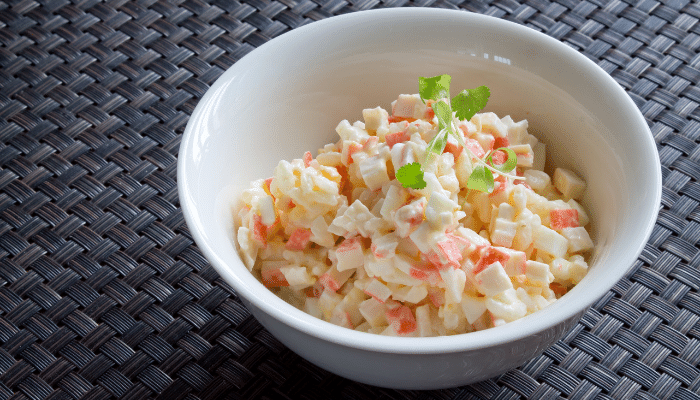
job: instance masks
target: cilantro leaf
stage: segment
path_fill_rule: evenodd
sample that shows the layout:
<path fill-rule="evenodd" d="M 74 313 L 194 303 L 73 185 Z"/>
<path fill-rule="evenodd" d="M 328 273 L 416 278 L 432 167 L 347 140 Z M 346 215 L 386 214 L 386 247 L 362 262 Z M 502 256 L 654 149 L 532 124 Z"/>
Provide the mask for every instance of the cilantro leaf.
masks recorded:
<path fill-rule="evenodd" d="M 449 89 L 451 80 L 451 76 L 446 74 L 428 78 L 424 77 L 419 77 L 419 94 L 424 103 L 427 99 L 437 100 L 444 98 L 449 98 Z"/>
<path fill-rule="evenodd" d="M 424 174 L 421 169 L 421 165 L 417 162 L 412 162 L 414 163 L 407 164 L 401 167 L 396 173 L 396 178 L 405 188 L 421 189 L 425 188 L 427 184 L 424 179 Z"/>
<path fill-rule="evenodd" d="M 449 105 L 443 101 L 439 101 L 432 104 L 432 108 L 434 112 L 438 119 L 439 127 L 440 131 L 447 129 L 448 131 L 452 131 L 452 126 L 451 122 L 452 116 L 452 112 Z"/>
<path fill-rule="evenodd" d="M 483 192 L 492 193 L 494 186 L 494 182 L 493 175 L 490 170 L 482 166 L 477 166 L 479 167 L 475 167 L 470 176 L 467 183 L 467 189 L 473 189 L 478 190 Z"/>
<path fill-rule="evenodd" d="M 513 150 L 509 148 L 505 147 L 501 147 L 490 152 L 486 158 L 486 162 L 495 169 L 503 173 L 507 173 L 513 170 L 517 165 L 517 156 Z M 493 159 L 494 154 L 500 151 L 504 151 L 507 155 L 507 159 L 501 164 L 494 164 Z"/>
<path fill-rule="evenodd" d="M 435 100 L 431 106 L 438 121 L 438 132 L 428 144 L 423 160 L 424 163 L 429 163 L 435 155 L 442 154 L 447 144 L 449 135 L 452 135 L 463 148 L 467 148 L 462 132 L 454 126 L 454 118 L 461 120 L 469 120 L 486 105 L 490 96 L 489 87 L 483 86 L 462 91 L 450 101 L 449 89 L 451 80 L 450 75 L 439 75 L 434 77 L 419 77 L 419 91 L 421 99 L 424 103 L 428 100 Z M 502 173 L 506 173 L 514 168 L 517 163 L 517 157 L 511 149 L 501 148 L 488 154 L 485 158 L 477 160 L 481 165 L 474 168 L 467 182 L 467 188 L 489 193 L 493 191 L 494 185 L 493 174 L 490 169 Z M 396 178 L 405 187 L 420 189 L 424 188 L 427 184 L 424 180 L 424 173 L 420 163 L 416 162 L 400 167 L 396 174 Z M 508 156 L 505 160 L 503 155 L 498 153 L 499 158 L 504 161 L 496 166 L 493 161 L 494 156 L 500 149 Z"/>
<path fill-rule="evenodd" d="M 456 117 L 461 120 L 470 120 L 475 114 L 483 109 L 487 103 L 490 96 L 489 88 L 485 86 L 481 86 L 474 89 L 466 89 L 461 92 L 452 99 L 452 110 L 456 112 Z"/>
<path fill-rule="evenodd" d="M 426 159 L 429 159 L 434 154 L 438 155 L 442 154 L 447 144 L 448 132 L 447 130 L 440 130 L 436 136 L 431 140 L 427 147 L 426 152 Z"/>
<path fill-rule="evenodd" d="M 433 103 L 432 106 L 434 112 L 438 119 L 439 127 L 440 130 L 445 130 L 454 137 L 457 141 L 462 147 L 467 147 L 462 134 L 459 130 L 455 131 L 452 122 L 453 116 L 452 111 L 450 107 L 447 103 L 443 101 L 438 101 L 440 102 Z"/>

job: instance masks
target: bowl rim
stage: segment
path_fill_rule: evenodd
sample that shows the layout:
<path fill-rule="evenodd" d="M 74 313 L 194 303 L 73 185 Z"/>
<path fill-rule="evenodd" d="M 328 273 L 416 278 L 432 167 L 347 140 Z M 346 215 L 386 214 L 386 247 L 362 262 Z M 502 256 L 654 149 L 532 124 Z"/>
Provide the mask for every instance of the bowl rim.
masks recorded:
<path fill-rule="evenodd" d="M 294 29 L 267 42 L 250 52 L 233 65 L 212 85 L 199 102 L 192 114 L 183 135 L 178 155 L 177 182 L 181 208 L 192 237 L 207 259 L 221 276 L 231 285 L 239 296 L 273 318 L 287 326 L 317 338 L 352 348 L 376 352 L 396 354 L 433 354 L 461 352 L 491 347 L 525 338 L 550 329 L 584 311 L 603 296 L 624 276 L 641 254 L 652 232 L 658 213 L 654 213 L 646 223 L 635 248 L 628 251 L 629 265 L 617 273 L 609 282 L 581 296 L 584 301 L 567 307 L 561 307 L 555 302 L 543 310 L 502 326 L 472 333 L 449 336 L 427 337 L 392 337 L 356 331 L 338 326 L 309 315 L 285 302 L 266 288 L 251 275 L 255 283 L 246 282 L 235 275 L 205 239 L 194 202 L 189 195 L 189 161 L 196 136 L 192 123 L 207 109 L 206 105 L 211 99 L 211 93 L 221 86 L 234 69 L 242 69 L 254 61 L 256 55 L 269 47 L 306 36 L 313 36 L 340 22 L 360 23 L 369 18 L 391 18 L 395 19 L 420 18 L 427 16 L 438 18 L 460 18 L 466 21 L 486 21 L 497 29 L 512 30 L 532 41 L 537 42 L 575 62 L 593 75 L 593 79 L 602 81 L 623 103 L 621 109 L 634 114 L 635 119 L 642 122 L 645 129 L 640 135 L 644 137 L 645 147 L 652 146 L 655 167 L 653 176 L 647 178 L 657 182 L 652 196 L 654 204 L 661 206 L 661 164 L 652 135 L 639 109 L 619 84 L 599 66 L 579 52 L 556 39 L 528 27 L 497 18 L 465 11 L 430 8 L 392 8 L 360 11 L 328 18 Z"/>

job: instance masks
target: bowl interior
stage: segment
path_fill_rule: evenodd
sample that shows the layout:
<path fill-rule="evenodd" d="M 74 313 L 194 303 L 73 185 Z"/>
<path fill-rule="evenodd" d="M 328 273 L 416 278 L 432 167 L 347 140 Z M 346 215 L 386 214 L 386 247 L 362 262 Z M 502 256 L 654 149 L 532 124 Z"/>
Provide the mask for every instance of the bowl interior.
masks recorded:
<path fill-rule="evenodd" d="M 658 157 L 650 132 L 634 104 L 613 79 L 580 54 L 557 41 L 515 24 L 469 13 L 431 9 L 419 10 L 402 9 L 356 13 L 321 21 L 293 31 L 263 45 L 237 63 L 221 77 L 200 102 L 188 124 L 179 156 L 178 181 L 183 211 L 197 243 L 222 276 L 245 298 L 297 329 L 362 348 L 396 352 L 406 351 L 404 342 L 351 331 L 319 321 L 293 308 L 265 289 L 246 269 L 236 253 L 233 218 L 236 199 L 252 180 L 271 176 L 279 160 L 300 158 L 305 150 L 314 152 L 325 144 L 338 141 L 334 129 L 341 119 L 361 120 L 361 109 L 381 106 L 390 111 L 390 102 L 401 93 L 417 93 L 418 76 L 452 75 L 452 93 L 486 84 L 493 93 L 485 110 L 529 121 L 529 130 L 548 146 L 548 164 L 570 168 L 584 178 L 589 186 L 583 202 L 591 217 L 596 248 L 588 276 L 566 296 L 540 312 L 500 328 L 470 334 L 469 342 L 458 337 L 418 339 L 423 352 L 486 346 L 545 329 L 591 305 L 621 278 L 641 251 L 652 229 L 659 203 L 661 179 Z"/>

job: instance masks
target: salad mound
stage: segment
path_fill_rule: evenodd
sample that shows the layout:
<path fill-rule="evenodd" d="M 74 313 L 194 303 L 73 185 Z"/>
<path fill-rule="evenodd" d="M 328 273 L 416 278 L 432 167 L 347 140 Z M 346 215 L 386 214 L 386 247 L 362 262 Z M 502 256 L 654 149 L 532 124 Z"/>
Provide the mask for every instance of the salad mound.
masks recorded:
<path fill-rule="evenodd" d="M 363 110 L 363 122 L 341 121 L 335 129 L 341 139 L 320 149 L 315 157 L 308 151 L 300 159 L 280 161 L 271 178 L 256 180 L 243 194 L 243 204 L 236 217 L 239 251 L 246 266 L 264 285 L 290 304 L 316 317 L 350 329 L 379 334 L 399 336 L 433 336 L 465 333 L 501 325 L 542 309 L 565 294 L 587 274 L 586 256 L 594 246 L 586 228 L 589 216 L 578 202 L 585 190 L 585 182 L 569 170 L 557 168 L 552 177 L 544 172 L 545 145 L 527 131 L 528 123 L 490 113 L 477 113 L 486 103 L 490 92 L 485 87 L 464 91 L 449 100 L 449 75 L 431 78 L 420 78 L 420 94 L 400 95 L 391 105 L 391 115 L 381 107 Z"/>

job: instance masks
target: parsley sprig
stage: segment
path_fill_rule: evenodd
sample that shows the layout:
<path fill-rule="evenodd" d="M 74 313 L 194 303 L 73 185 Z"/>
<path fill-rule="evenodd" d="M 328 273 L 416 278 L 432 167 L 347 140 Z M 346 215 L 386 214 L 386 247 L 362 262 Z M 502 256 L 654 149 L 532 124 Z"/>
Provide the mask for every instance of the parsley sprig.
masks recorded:
<path fill-rule="evenodd" d="M 456 126 L 455 121 L 469 120 L 486 106 L 490 95 L 490 89 L 485 86 L 464 90 L 450 100 L 449 88 L 452 76 L 446 74 L 428 78 L 424 77 L 419 77 L 419 95 L 424 103 L 428 100 L 433 100 L 432 108 L 438 120 L 438 132 L 428 144 L 423 162 L 429 162 L 436 155 L 442 154 L 447 144 L 449 135 L 453 136 L 461 146 L 469 155 L 468 159 L 471 164 L 472 172 L 467 183 L 467 188 L 490 193 L 494 187 L 494 180 L 493 173 L 512 179 L 522 179 L 517 176 L 509 174 L 517 165 L 517 157 L 514 151 L 506 147 L 499 148 L 491 151 L 482 158 L 477 157 L 467 146 L 463 136 Z M 416 162 L 402 166 L 396 173 L 396 178 L 405 188 L 424 189 L 427 184 L 424 180 L 424 172 L 420 163 Z M 507 158 L 501 165 L 493 163 L 493 156 L 498 151 L 506 152 Z"/>

